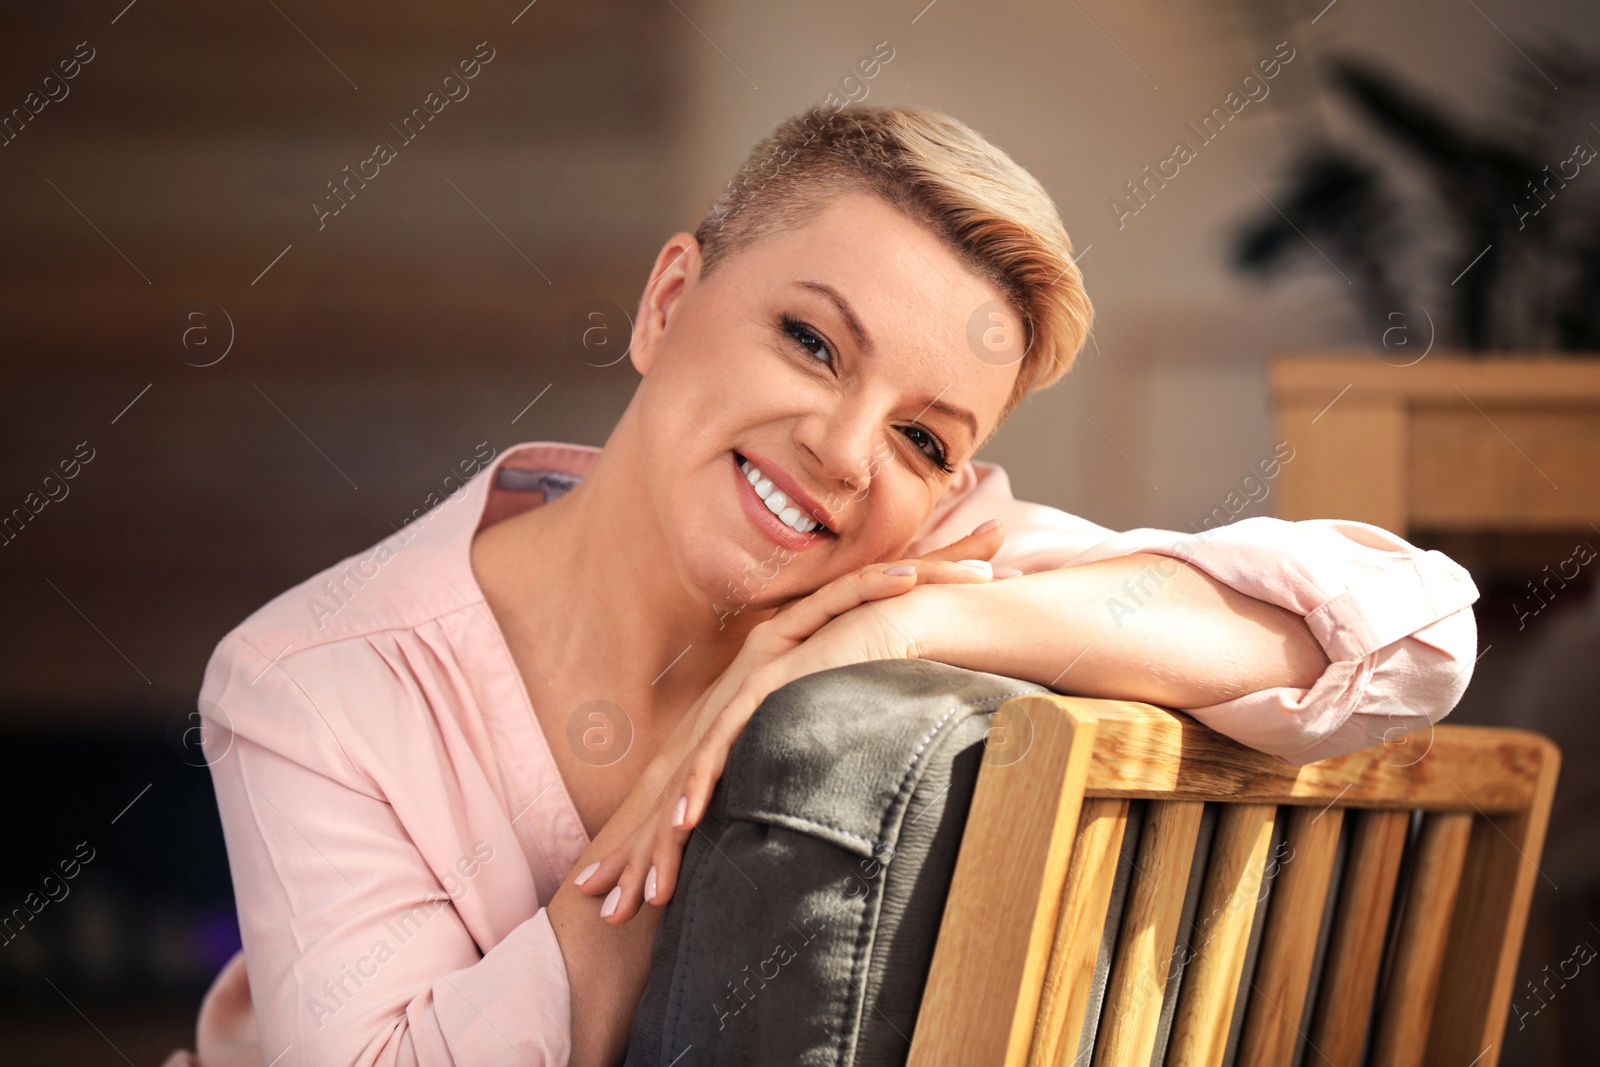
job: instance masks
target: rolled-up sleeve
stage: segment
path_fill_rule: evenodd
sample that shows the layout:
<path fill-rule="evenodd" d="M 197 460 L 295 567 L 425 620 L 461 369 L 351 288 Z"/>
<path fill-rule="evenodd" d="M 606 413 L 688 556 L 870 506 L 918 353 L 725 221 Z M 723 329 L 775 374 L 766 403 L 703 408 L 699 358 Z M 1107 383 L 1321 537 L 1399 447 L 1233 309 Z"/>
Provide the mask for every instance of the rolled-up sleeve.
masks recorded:
<path fill-rule="evenodd" d="M 1330 662 L 1310 689 L 1282 687 L 1253 692 L 1210 706 L 1179 709 L 1240 742 L 1300 765 L 1387 741 L 1398 746 L 1396 760 L 1409 761 L 1427 749 L 1426 735 L 1399 740 L 1440 720 L 1457 704 L 1471 679 L 1478 637 L 1471 605 L 1480 595 L 1468 572 L 1442 552 L 1421 550 L 1383 528 L 1355 521 L 1330 519 L 1290 521 L 1260 516 L 1193 533 L 1147 528 L 1117 532 L 1053 508 L 1013 499 L 1004 471 L 989 464 L 976 464 L 910 551 L 936 548 L 992 517 L 1007 522 L 1007 543 L 993 562 L 1028 572 L 1089 563 L 1143 551 L 1178 557 L 1241 593 L 1301 615 Z"/>
<path fill-rule="evenodd" d="M 208 667 L 200 705 L 209 722 L 204 741 L 223 824 L 263 1062 L 315 1065 L 565 1065 L 570 1053 L 570 994 L 564 960 L 545 909 L 538 910 L 484 952 L 458 911 L 479 888 L 468 878 L 454 879 L 451 891 L 420 852 L 383 790 L 351 760 L 315 702 L 287 671 L 238 640 L 224 640 Z"/>

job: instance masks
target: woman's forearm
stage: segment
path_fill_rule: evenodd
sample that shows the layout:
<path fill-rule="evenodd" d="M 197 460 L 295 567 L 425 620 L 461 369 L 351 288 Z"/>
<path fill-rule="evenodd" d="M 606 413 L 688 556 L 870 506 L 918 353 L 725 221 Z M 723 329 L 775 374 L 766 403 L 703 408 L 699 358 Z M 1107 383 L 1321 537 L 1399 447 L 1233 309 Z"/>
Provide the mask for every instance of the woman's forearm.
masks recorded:
<path fill-rule="evenodd" d="M 677 762 L 654 759 L 640 782 L 598 834 L 548 904 L 548 915 L 567 967 L 572 1019 L 572 1067 L 609 1067 L 621 1061 L 631 1022 L 647 978 L 651 945 L 660 914 L 659 909 L 646 906 L 632 922 L 618 926 L 600 920 L 601 900 L 578 891 L 571 879 L 585 867 L 628 839 L 629 834 L 651 813 L 658 794 L 650 787 L 663 788 Z"/>
<path fill-rule="evenodd" d="M 1241 593 L 1177 558 L 1153 553 L 1139 553 L 1089 564 L 1035 573 L 982 585 L 918 587 L 903 616 L 922 657 L 970 669 L 1021 678 L 1080 695 L 1136 700 L 1174 708 L 1204 707 L 1259 690 L 1278 687 L 1310 688 L 1330 663 L 1300 615 Z"/>
<path fill-rule="evenodd" d="M 706 704 L 725 697 L 742 675 L 732 666 L 682 715 L 621 805 L 593 839 L 548 905 L 549 917 L 567 966 L 572 1012 L 572 1067 L 608 1067 L 621 1062 L 632 1020 L 647 980 L 652 941 L 661 913 L 658 907 L 644 905 L 629 923 L 615 924 L 600 919 L 603 898 L 583 893 L 574 884 L 573 877 L 629 839 L 652 814 L 702 729 L 699 719 Z"/>

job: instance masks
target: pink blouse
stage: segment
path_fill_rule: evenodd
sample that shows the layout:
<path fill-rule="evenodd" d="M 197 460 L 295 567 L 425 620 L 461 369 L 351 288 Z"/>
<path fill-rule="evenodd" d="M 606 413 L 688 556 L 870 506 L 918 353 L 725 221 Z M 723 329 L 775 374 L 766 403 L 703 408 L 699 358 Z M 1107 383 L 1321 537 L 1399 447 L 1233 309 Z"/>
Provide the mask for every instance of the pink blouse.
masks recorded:
<path fill-rule="evenodd" d="M 544 907 L 589 842 L 536 719 L 511 653 L 470 570 L 469 548 L 476 530 L 539 504 L 591 470 L 598 449 L 526 442 L 501 454 L 443 503 L 375 546 L 330 567 L 259 608 L 218 643 L 205 672 L 198 706 L 210 725 L 205 741 L 227 845 L 244 947 L 216 978 L 198 1014 L 197 1053 L 174 1051 L 165 1067 L 310 1064 L 561 1065 L 568 1061 L 571 1000 L 563 958 Z M 1195 536 L 1147 528 L 1118 533 L 1050 507 L 1014 500 L 1003 469 L 978 461 L 963 467 L 912 546 L 911 554 L 956 540 L 990 517 L 1005 520 L 1009 535 L 996 564 L 1034 571 L 1148 551 L 1185 558 L 1229 586 L 1302 615 L 1332 662 L 1311 689 L 1269 689 L 1187 712 L 1220 732 L 1297 764 L 1360 748 L 1438 720 L 1457 704 L 1474 667 L 1476 588 L 1465 570 L 1438 551 L 1423 552 L 1383 529 L 1352 521 L 1251 518 Z"/>

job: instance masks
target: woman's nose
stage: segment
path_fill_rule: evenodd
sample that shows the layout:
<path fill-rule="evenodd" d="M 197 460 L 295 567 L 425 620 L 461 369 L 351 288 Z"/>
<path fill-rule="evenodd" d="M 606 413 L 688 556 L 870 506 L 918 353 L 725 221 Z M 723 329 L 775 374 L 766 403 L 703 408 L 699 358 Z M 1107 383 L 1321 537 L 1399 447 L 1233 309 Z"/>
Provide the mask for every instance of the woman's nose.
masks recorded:
<path fill-rule="evenodd" d="M 883 460 L 881 454 L 885 447 L 879 439 L 878 429 L 882 422 L 859 410 L 850 410 L 850 405 L 841 405 L 832 412 L 804 420 L 799 430 L 802 446 L 816 458 L 818 475 L 845 493 L 855 495 L 865 491 Z"/>

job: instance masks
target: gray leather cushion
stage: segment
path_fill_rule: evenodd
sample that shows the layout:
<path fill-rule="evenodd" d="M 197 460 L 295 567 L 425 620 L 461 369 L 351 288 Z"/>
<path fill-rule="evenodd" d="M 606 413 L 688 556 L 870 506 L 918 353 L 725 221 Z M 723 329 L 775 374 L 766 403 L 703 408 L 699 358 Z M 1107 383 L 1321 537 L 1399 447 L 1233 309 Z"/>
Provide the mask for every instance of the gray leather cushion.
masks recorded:
<path fill-rule="evenodd" d="M 1037 685 L 920 660 L 876 662 L 823 672 L 784 686 L 762 704 L 738 741 L 702 825 L 687 845 L 680 885 L 658 928 L 647 986 L 631 1030 L 626 1067 L 687 1067 L 713 1064 L 904 1065 L 993 709 L 1013 695 L 1045 691 Z"/>

